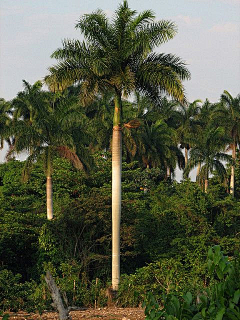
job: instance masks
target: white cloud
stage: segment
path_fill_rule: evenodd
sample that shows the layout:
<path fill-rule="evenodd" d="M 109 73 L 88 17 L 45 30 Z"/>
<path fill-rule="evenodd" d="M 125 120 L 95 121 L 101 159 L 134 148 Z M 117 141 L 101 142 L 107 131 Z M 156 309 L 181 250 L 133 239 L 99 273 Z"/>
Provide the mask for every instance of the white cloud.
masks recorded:
<path fill-rule="evenodd" d="M 180 15 L 179 15 L 175 17 L 175 21 L 176 20 L 183 22 L 185 22 L 183 23 L 189 26 L 196 25 L 198 25 L 200 22 L 201 24 L 202 19 L 197 17 L 198 18 L 188 16 Z"/>
<path fill-rule="evenodd" d="M 222 33 L 229 33 L 236 33 L 240 31 L 240 25 L 236 23 L 230 22 L 226 22 L 228 23 L 221 24 L 217 24 L 213 26 L 210 30 L 211 32 Z"/>

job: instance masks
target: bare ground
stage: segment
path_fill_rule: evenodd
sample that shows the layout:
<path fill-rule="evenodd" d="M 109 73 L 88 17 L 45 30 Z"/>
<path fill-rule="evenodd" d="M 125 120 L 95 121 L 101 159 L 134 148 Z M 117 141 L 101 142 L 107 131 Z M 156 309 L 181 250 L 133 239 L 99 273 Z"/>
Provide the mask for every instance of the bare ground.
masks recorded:
<path fill-rule="evenodd" d="M 72 320 L 84 319 L 93 320 L 145 320 L 143 309 L 139 308 L 100 308 L 98 309 L 86 309 L 75 311 L 71 311 L 70 314 Z M 42 314 L 42 315 L 20 312 L 18 313 L 10 313 L 10 316 L 9 320 L 58 320 L 58 314 L 54 312 L 47 312 Z M 0 316 L 0 320 L 3 318 Z"/>

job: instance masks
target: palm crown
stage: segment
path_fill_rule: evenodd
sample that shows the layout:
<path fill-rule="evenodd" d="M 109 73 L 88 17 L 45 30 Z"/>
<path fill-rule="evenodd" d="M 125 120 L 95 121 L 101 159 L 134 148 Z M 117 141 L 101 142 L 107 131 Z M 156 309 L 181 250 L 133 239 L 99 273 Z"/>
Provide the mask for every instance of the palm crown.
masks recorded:
<path fill-rule="evenodd" d="M 181 80 L 189 79 L 190 74 L 185 65 L 179 58 L 172 54 L 152 53 L 153 49 L 170 39 L 176 34 L 176 27 L 172 22 L 166 21 L 154 22 L 154 14 L 149 10 L 145 11 L 138 15 L 128 7 L 127 0 L 116 11 L 112 24 L 108 21 L 105 14 L 100 10 L 94 13 L 84 15 L 79 21 L 76 26 L 83 34 L 87 42 L 81 42 L 77 40 L 63 40 L 63 47 L 55 51 L 51 56 L 59 60 L 58 64 L 50 68 L 50 75 L 46 77 L 47 83 L 53 88 L 63 88 L 75 82 L 82 81 L 81 98 L 87 103 L 93 99 L 100 91 L 111 90 L 120 95 L 123 94 L 127 97 L 134 89 L 139 90 L 155 98 L 159 92 L 165 92 L 179 99 L 184 99 L 184 92 Z"/>

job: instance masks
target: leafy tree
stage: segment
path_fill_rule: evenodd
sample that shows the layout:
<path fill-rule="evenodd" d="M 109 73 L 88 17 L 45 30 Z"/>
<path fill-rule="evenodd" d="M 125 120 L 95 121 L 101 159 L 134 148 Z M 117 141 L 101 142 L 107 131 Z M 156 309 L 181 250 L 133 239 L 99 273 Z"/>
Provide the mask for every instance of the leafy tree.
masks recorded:
<path fill-rule="evenodd" d="M 181 59 L 171 54 L 153 53 L 154 48 L 172 38 L 176 33 L 176 27 L 172 22 L 166 21 L 154 22 L 155 15 L 148 9 L 138 15 L 128 7 L 127 0 L 123 2 L 116 11 L 114 19 L 110 23 L 105 15 L 101 10 L 82 16 L 76 26 L 80 29 L 87 41 L 64 40 L 62 49 L 56 50 L 51 56 L 59 60 L 59 64 L 50 68 L 50 75 L 46 77 L 46 81 L 51 89 L 61 89 L 73 83 L 81 82 L 80 97 L 85 104 L 92 101 L 99 93 L 110 91 L 114 94 L 114 108 L 112 150 L 112 213 L 113 231 L 112 240 L 113 250 L 112 255 L 113 259 L 112 266 L 112 281 L 113 291 L 118 289 L 120 273 L 120 247 L 119 243 L 120 235 L 121 191 L 121 166 L 122 136 L 121 132 L 122 126 L 122 95 L 127 96 L 136 90 L 144 93 L 154 98 L 160 93 L 166 93 L 178 99 L 184 99 L 184 91 L 181 80 L 189 79 L 190 74 Z"/>

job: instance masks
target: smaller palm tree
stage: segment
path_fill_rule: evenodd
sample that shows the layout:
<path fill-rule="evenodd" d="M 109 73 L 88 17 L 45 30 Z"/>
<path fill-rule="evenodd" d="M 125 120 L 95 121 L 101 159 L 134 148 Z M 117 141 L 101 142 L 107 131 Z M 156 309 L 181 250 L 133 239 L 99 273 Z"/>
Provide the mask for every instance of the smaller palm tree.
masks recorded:
<path fill-rule="evenodd" d="M 206 193 L 208 189 L 209 179 L 209 175 L 216 171 L 223 181 L 226 177 L 226 170 L 224 166 L 223 161 L 231 161 L 231 157 L 222 151 L 225 150 L 225 146 L 228 140 L 225 135 L 225 131 L 223 127 L 219 127 L 217 128 L 206 128 L 199 139 L 195 143 L 194 147 L 190 151 L 190 156 L 189 161 L 184 171 L 184 175 L 188 175 L 190 171 L 194 168 L 200 163 L 201 165 L 200 173 L 200 177 L 204 182 L 204 189 Z"/>
<path fill-rule="evenodd" d="M 82 108 L 82 109 L 88 120 L 88 130 L 91 137 L 91 143 L 90 147 L 92 151 L 100 151 L 104 152 L 106 151 L 110 151 L 111 142 L 112 134 L 112 124 L 113 112 L 114 98 L 112 94 L 108 92 L 102 95 L 99 95 L 93 103 Z"/>
<path fill-rule="evenodd" d="M 215 116 L 215 112 L 217 104 L 210 103 L 210 102 L 207 98 L 199 109 L 199 111 L 195 118 L 197 126 L 194 134 L 196 138 L 202 136 L 204 131 L 208 127 L 212 126 L 213 127 L 217 127 L 218 122 L 216 122 Z M 201 164 L 199 163 L 197 167 L 196 180 L 199 184 L 200 182 L 200 174 Z"/>
<path fill-rule="evenodd" d="M 84 147 L 80 148 L 80 143 L 76 146 L 74 138 L 79 138 L 80 132 L 79 117 L 78 111 L 73 107 L 71 110 L 67 97 L 51 94 L 49 92 L 41 93 L 41 96 L 45 98 L 39 101 L 39 107 L 35 114 L 34 119 L 31 123 L 31 125 L 26 125 L 25 121 L 22 117 L 14 122 L 13 132 L 15 136 L 15 143 L 12 152 L 19 153 L 25 151 L 29 152 L 29 155 L 26 161 L 24 171 L 24 178 L 27 179 L 33 164 L 39 159 L 44 159 L 44 166 L 46 177 L 47 219 L 49 220 L 53 219 L 52 177 L 53 165 L 53 160 L 56 155 L 59 155 L 71 161 L 77 169 L 84 169 L 84 161 L 81 160 L 84 158 Z M 87 166 L 89 162 L 85 161 L 85 165 Z"/>
<path fill-rule="evenodd" d="M 229 92 L 225 90 L 221 96 L 220 103 L 217 109 L 217 118 L 226 129 L 226 133 L 230 138 L 229 145 L 228 149 L 232 150 L 232 160 L 233 160 L 231 168 L 230 188 L 230 192 L 234 197 L 234 187 L 235 173 L 236 153 L 236 149 L 240 142 L 240 94 L 234 98 Z"/>
<path fill-rule="evenodd" d="M 3 149 L 4 145 L 4 142 L 7 142 L 9 149 L 11 149 L 12 143 L 12 138 L 10 134 L 11 121 L 12 109 L 11 103 L 6 101 L 2 98 L 0 98 L 0 149 Z"/>
<path fill-rule="evenodd" d="M 43 93 L 42 89 L 42 85 L 41 81 L 37 81 L 32 85 L 26 81 L 24 80 L 23 79 L 23 84 L 24 90 L 22 91 L 17 94 L 16 98 L 13 99 L 12 104 L 14 109 L 13 118 L 16 119 L 22 118 L 23 119 L 30 124 L 33 122 L 36 115 L 37 111 L 41 104 L 41 101 Z"/>
<path fill-rule="evenodd" d="M 168 127 L 166 123 L 162 120 L 157 120 L 155 123 L 149 124 L 146 122 L 141 125 L 137 131 L 136 138 L 136 146 L 137 144 L 136 156 L 139 160 L 142 165 L 147 168 L 154 167 L 161 167 L 166 169 L 170 161 L 172 153 L 171 152 L 171 147 L 175 138 L 174 134 L 175 134 L 174 130 Z"/>
<path fill-rule="evenodd" d="M 196 135 L 198 127 L 198 123 L 196 119 L 200 109 L 199 103 L 202 102 L 199 100 L 195 100 L 194 102 L 186 104 L 180 104 L 179 107 L 180 118 L 181 116 L 180 124 L 177 130 L 179 139 L 180 147 L 185 150 L 185 165 L 187 165 L 188 161 L 188 155 L 190 148 L 191 147 L 193 143 L 194 135 Z"/>

